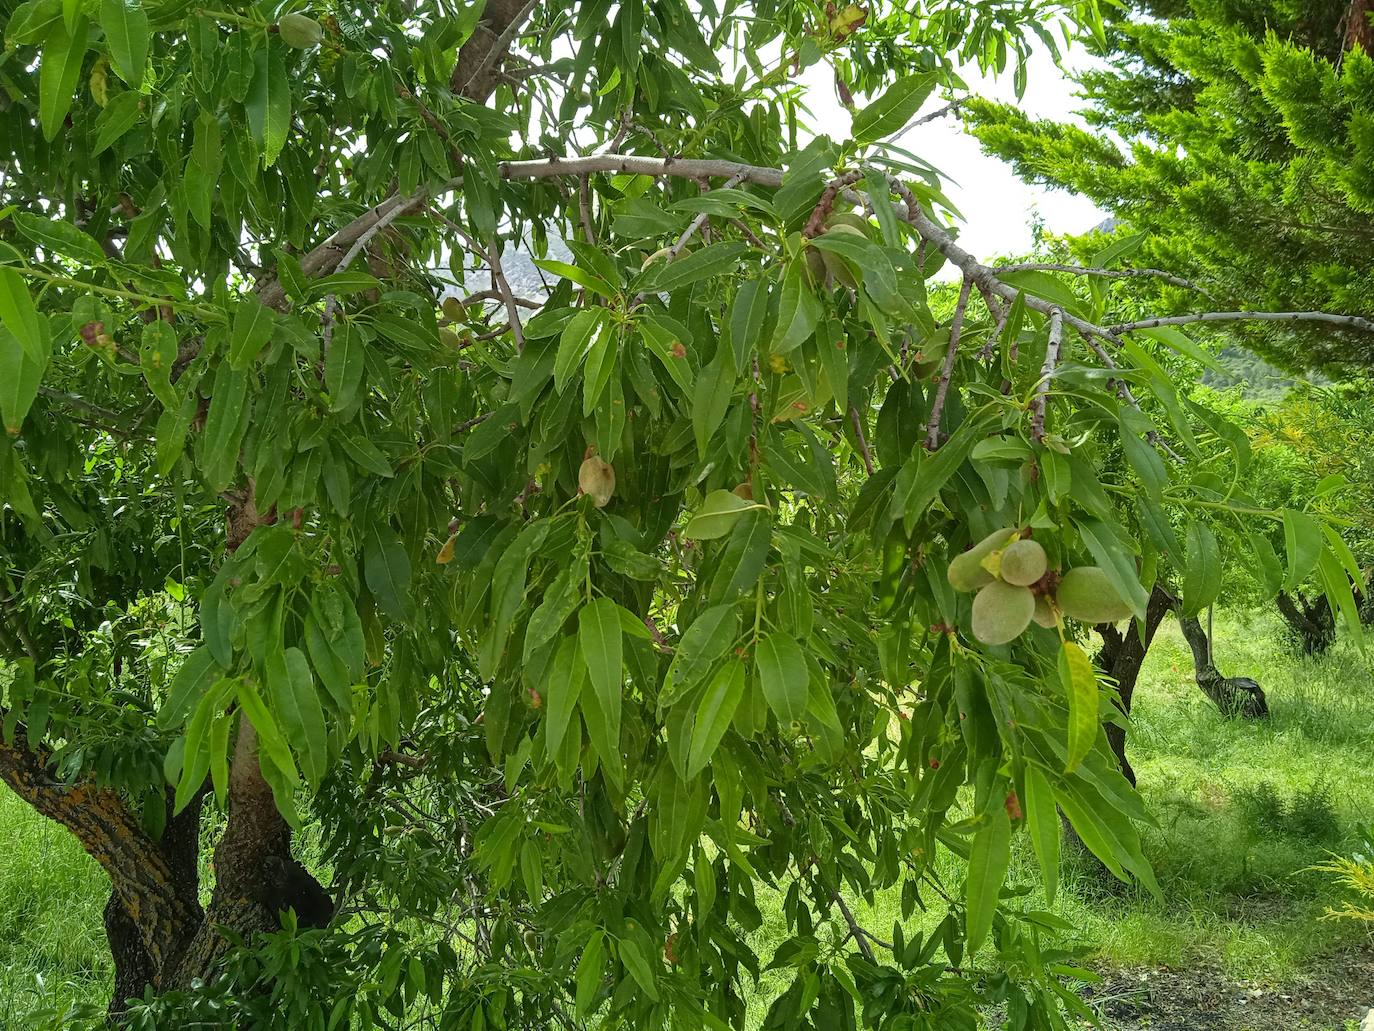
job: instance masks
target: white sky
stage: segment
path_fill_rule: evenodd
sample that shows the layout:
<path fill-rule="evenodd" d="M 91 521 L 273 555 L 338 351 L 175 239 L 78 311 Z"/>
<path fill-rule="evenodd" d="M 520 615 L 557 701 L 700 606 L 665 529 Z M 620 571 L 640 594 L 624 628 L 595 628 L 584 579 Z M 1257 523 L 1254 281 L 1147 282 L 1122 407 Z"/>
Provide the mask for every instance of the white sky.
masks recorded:
<path fill-rule="evenodd" d="M 997 255 L 1022 254 L 1032 247 L 1032 217 L 1038 211 L 1050 233 L 1082 233 L 1101 223 L 1108 216 L 1088 199 L 1059 190 L 1052 191 L 1022 183 L 1004 162 L 984 154 L 977 140 L 963 132 L 960 119 L 948 117 L 914 128 L 899 140 L 900 145 L 938 168 L 946 178 L 946 194 L 967 219 L 960 231 L 960 244 L 984 262 Z M 960 70 L 973 94 L 1018 105 L 1030 116 L 1082 122 L 1071 116 L 1083 103 L 1072 94 L 1075 86 L 1042 49 L 1036 51 L 1030 63 L 1026 95 L 1017 101 L 1010 72 L 998 78 L 983 78 L 975 66 Z M 843 140 L 848 134 L 850 115 L 836 100 L 828 64 L 821 63 L 803 72 L 808 104 L 816 122 L 832 139 Z M 1067 63 L 1071 68 L 1083 68 L 1091 59 L 1078 47 L 1068 52 Z M 947 101 L 933 95 L 923 112 L 935 110 Z"/>

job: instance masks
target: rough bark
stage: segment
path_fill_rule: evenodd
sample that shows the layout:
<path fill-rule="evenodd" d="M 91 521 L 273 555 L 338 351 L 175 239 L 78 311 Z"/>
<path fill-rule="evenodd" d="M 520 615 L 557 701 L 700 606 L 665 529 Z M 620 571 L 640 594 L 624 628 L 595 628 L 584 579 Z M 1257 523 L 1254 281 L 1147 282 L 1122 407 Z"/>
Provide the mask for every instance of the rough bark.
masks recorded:
<path fill-rule="evenodd" d="M 1352 0 L 1345 21 L 1345 49 L 1350 49 L 1357 45 L 1368 51 L 1374 50 L 1374 26 L 1371 22 L 1371 13 L 1374 13 L 1374 4 L 1369 0 Z"/>
<path fill-rule="evenodd" d="M 1124 715 L 1130 717 L 1134 689 L 1149 648 L 1163 620 L 1176 601 L 1163 587 L 1155 585 L 1148 602 L 1145 621 L 1142 626 L 1133 621 L 1123 631 L 1114 626 L 1103 626 L 1100 631 L 1104 643 L 1095 658 L 1095 663 L 1101 673 L 1115 681 Z M 1109 724 L 1105 728 L 1108 740 L 1122 773 L 1132 785 L 1136 785 L 1136 776 L 1126 754 L 1126 727 Z"/>
<path fill-rule="evenodd" d="M 1262 718 L 1268 715 L 1267 701 L 1259 683 L 1248 677 L 1224 677 L 1213 663 L 1209 638 L 1196 616 L 1180 616 L 1180 626 L 1193 654 L 1196 682 L 1205 695 L 1227 716 L 1240 716 L 1244 718 Z"/>
<path fill-rule="evenodd" d="M 136 995 L 149 983 L 159 986 L 158 973 L 179 956 L 202 921 L 194 862 L 185 863 L 183 838 L 172 830 L 159 842 L 150 837 L 119 793 L 82 778 L 68 785 L 49 773 L 47 752 L 30 747 L 21 733 L 12 744 L 0 743 L 0 779 L 41 814 L 68 828 L 111 878 L 112 898 L 106 910 L 106 925 L 116 957 L 116 982 L 121 992 L 136 984 Z M 183 834 L 191 839 L 198 828 L 199 802 L 182 813 Z"/>
<path fill-rule="evenodd" d="M 1334 642 L 1336 634 L 1334 615 L 1324 594 L 1311 601 L 1299 592 L 1296 597 L 1281 591 L 1275 600 L 1278 610 L 1305 655 L 1312 656 L 1325 653 Z"/>

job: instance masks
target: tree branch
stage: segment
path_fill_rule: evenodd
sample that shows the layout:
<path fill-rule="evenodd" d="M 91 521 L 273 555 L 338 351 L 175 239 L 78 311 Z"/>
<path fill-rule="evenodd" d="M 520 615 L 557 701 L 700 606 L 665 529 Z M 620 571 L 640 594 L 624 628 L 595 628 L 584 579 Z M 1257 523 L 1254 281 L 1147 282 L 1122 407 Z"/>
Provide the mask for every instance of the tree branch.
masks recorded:
<path fill-rule="evenodd" d="M 1111 326 L 1110 332 L 1117 334 L 1169 326 L 1180 326 L 1201 323 L 1213 323 L 1243 321 L 1278 322 L 1309 322 L 1322 323 L 1374 332 L 1374 321 L 1358 316 L 1319 312 L 1208 312 L 1177 316 L 1155 318 Z"/>
<path fill-rule="evenodd" d="M 1045 435 L 1045 424 L 1048 393 L 1059 358 L 1063 335 L 1063 318 L 1061 310 L 1055 307 L 1050 314 L 1050 323 L 1046 355 L 1032 401 L 1032 438 L 1038 443 L 1042 443 Z"/>
<path fill-rule="evenodd" d="M 972 280 L 966 278 L 963 282 L 950 328 L 950 338 L 929 419 L 925 445 L 928 451 L 935 451 L 940 446 L 940 426 L 944 407 L 958 351 L 964 322 L 973 284 Z"/>
<path fill-rule="evenodd" d="M 992 266 L 993 271 L 1000 275 L 1023 272 L 1041 272 L 1064 273 L 1072 275 L 1113 279 L 1156 278 L 1172 285 L 1198 292 L 1206 295 L 1206 291 L 1191 281 L 1157 269 L 1105 269 L 1054 263 L 1027 262 L 1015 264 Z"/>

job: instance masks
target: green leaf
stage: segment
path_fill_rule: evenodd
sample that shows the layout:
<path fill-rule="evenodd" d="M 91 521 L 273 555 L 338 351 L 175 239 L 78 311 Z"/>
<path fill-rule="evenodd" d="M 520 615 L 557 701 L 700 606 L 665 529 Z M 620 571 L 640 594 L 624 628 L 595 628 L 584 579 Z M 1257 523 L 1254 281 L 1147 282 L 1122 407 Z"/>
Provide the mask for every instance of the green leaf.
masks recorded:
<path fill-rule="evenodd" d="M 579 310 L 563 329 L 554 364 L 554 377 L 555 389 L 560 394 L 564 392 L 573 375 L 580 366 L 590 350 L 602 325 L 603 308 L 594 307 Z"/>
<path fill-rule="evenodd" d="M 143 96 L 137 92 L 125 91 L 113 96 L 96 119 L 95 126 L 96 137 L 91 156 L 98 156 L 126 134 L 138 121 L 142 113 Z"/>
<path fill-rule="evenodd" d="M 24 236 L 51 252 L 62 254 L 86 266 L 103 266 L 106 262 L 106 256 L 96 240 L 69 222 L 60 219 L 40 217 L 24 212 L 15 212 L 11 219 Z"/>
<path fill-rule="evenodd" d="M 1047 903 L 1053 905 L 1056 893 L 1060 862 L 1060 822 L 1052 789 L 1043 770 L 1034 764 L 1028 764 L 1025 771 L 1025 797 L 1023 801 L 1026 823 L 1040 868 Z"/>
<path fill-rule="evenodd" d="M 918 448 L 896 479 L 890 513 L 894 519 L 902 519 L 909 533 L 913 531 L 917 521 L 957 470 L 968 458 L 973 448 L 987 433 L 986 425 L 980 420 L 970 420 L 958 429 L 932 456 Z"/>
<path fill-rule="evenodd" d="M 753 510 L 765 509 L 767 507 L 744 499 L 728 490 L 716 489 L 707 494 L 701 505 L 687 523 L 683 531 L 683 536 L 689 539 L 704 540 L 716 539 L 729 533 L 743 513 Z"/>
<path fill-rule="evenodd" d="M 769 350 L 774 354 L 785 354 L 797 348 L 814 333 L 823 312 L 820 302 L 805 280 L 802 261 L 796 260 L 788 264 L 783 276 L 777 320 Z"/>
<path fill-rule="evenodd" d="M 1219 595 L 1222 581 L 1222 564 L 1216 539 L 1211 529 L 1204 523 L 1194 521 L 1189 524 L 1186 534 L 1186 552 L 1182 590 L 1183 596 L 1182 613 L 1186 616 L 1195 616 L 1214 602 Z"/>
<path fill-rule="evenodd" d="M 1161 498 L 1163 490 L 1168 484 L 1168 471 L 1163 461 L 1153 446 L 1139 435 L 1122 420 L 1119 428 L 1124 454 L 1145 489 L 1146 496 L 1156 502 Z"/>
<path fill-rule="evenodd" d="M 616 770 L 621 767 L 620 748 L 623 666 L 621 628 L 618 608 L 612 600 L 603 596 L 585 605 L 578 613 L 578 642 L 591 684 L 595 705 L 584 707 L 583 718 L 593 743 L 604 764 Z"/>
<path fill-rule="evenodd" d="M 1068 755 L 1065 772 L 1072 774 L 1091 751 L 1096 741 L 1099 723 L 1099 690 L 1092 662 L 1078 644 L 1064 640 L 1058 663 L 1060 678 L 1068 699 Z"/>
<path fill-rule="evenodd" d="M 223 161 L 223 149 L 219 121 L 212 112 L 203 112 L 196 120 L 192 152 L 187 158 L 184 181 L 190 212 L 198 224 L 205 228 L 211 226 L 213 201 L 218 188 Z"/>
<path fill-rule="evenodd" d="M 604 948 L 605 932 L 598 929 L 592 933 L 583 949 L 577 965 L 575 979 L 576 985 L 575 1002 L 577 1014 L 584 1017 L 589 1015 L 601 986 L 604 972 Z"/>
<path fill-rule="evenodd" d="M 697 381 L 692 414 L 693 426 L 699 457 L 705 458 L 707 446 L 724 419 L 731 403 L 735 379 L 735 374 L 730 349 L 722 344 L 713 360 L 702 372 Z"/>
<path fill-rule="evenodd" d="M 868 143 L 891 135 L 905 126 L 920 108 L 934 88 L 936 81 L 932 74 L 924 73 L 906 76 L 898 80 L 878 98 L 853 116 L 851 132 L 854 140 L 859 143 Z"/>
<path fill-rule="evenodd" d="M 250 129 L 254 139 L 262 146 L 263 166 L 271 166 L 283 148 L 290 128 L 291 112 L 290 84 L 286 74 L 282 56 L 274 50 L 260 49 L 254 55 L 254 76 L 244 103 Z"/>
<path fill-rule="evenodd" d="M 571 281 L 582 287 L 607 299 L 613 298 L 617 292 L 604 279 L 578 266 L 554 259 L 532 259 L 532 263 L 538 268 Z M 584 309 L 591 312 L 597 309 Z"/>
<path fill-rule="evenodd" d="M 244 678 L 238 683 L 237 696 L 240 707 L 256 732 L 261 760 L 277 768 L 287 779 L 294 779 L 297 775 L 295 763 L 286 740 L 266 703 L 250 679 Z"/>
<path fill-rule="evenodd" d="M 36 396 L 49 360 L 46 352 L 40 362 L 31 358 L 15 336 L 6 328 L 0 328 L 0 419 L 8 436 L 17 436 Z"/>
<path fill-rule="evenodd" d="M 1004 806 L 993 803 L 986 815 L 987 821 L 974 835 L 970 847 L 966 888 L 966 941 L 969 956 L 976 954 L 991 930 L 1003 882 L 1009 865 L 1011 830 L 1010 818 Z"/>
<path fill-rule="evenodd" d="M 373 525 L 364 549 L 364 580 L 383 611 L 398 621 L 408 620 L 411 610 L 410 594 L 411 568 L 409 558 L 399 539 L 386 527 L 379 523 Z"/>
<path fill-rule="evenodd" d="M 336 412 L 346 409 L 354 402 L 362 382 L 364 367 L 364 335 L 347 320 L 339 319 L 336 323 L 325 359 L 325 385 L 330 397 L 330 409 Z"/>
<path fill-rule="evenodd" d="M 180 726 L 208 689 L 224 676 L 224 669 L 216 663 L 210 649 L 202 645 L 189 654 L 170 683 L 165 700 L 159 711 L 157 719 L 158 726 L 164 730 L 171 730 Z"/>
<path fill-rule="evenodd" d="M 1303 583 L 1315 570 L 1323 547 L 1323 534 L 1319 523 L 1308 515 L 1286 508 L 1283 513 L 1284 532 L 1288 566 L 1284 589 L 1291 592 Z"/>
<path fill-rule="evenodd" d="M 658 700 L 661 709 L 671 705 L 686 692 L 696 686 L 708 673 L 711 667 L 737 640 L 739 629 L 739 610 L 732 604 L 723 604 L 710 607 L 698 614 L 684 632 L 676 648 Z"/>
<path fill-rule="evenodd" d="M 100 11 L 100 22 L 105 34 L 113 66 L 121 78 L 135 91 L 140 88 L 148 55 L 150 40 L 149 22 L 139 0 L 102 0 Z"/>
<path fill-rule="evenodd" d="M 273 708 L 280 718 L 280 725 L 289 744 L 293 746 L 300 759 L 300 768 L 312 785 L 318 786 L 328 766 L 328 740 L 322 705 L 305 654 L 298 648 L 292 647 L 268 654 L 266 666 L 266 685 Z"/>
<path fill-rule="evenodd" d="M 248 373 L 233 369 L 228 362 L 222 362 L 216 373 L 213 392 L 203 434 L 202 470 L 211 489 L 217 491 L 223 490 L 233 481 L 238 466 L 239 450 L 246 423 L 248 386 Z"/>
<path fill-rule="evenodd" d="M 810 673 L 804 652 L 794 639 L 783 634 L 775 633 L 760 638 L 755 653 L 756 669 L 765 698 L 784 728 L 801 718 L 805 711 L 809 692 Z"/>
<path fill-rule="evenodd" d="M 739 241 L 726 241 L 708 245 L 699 250 L 683 256 L 668 264 L 656 264 L 650 268 L 651 281 L 647 285 L 653 292 L 669 292 L 682 289 L 709 277 L 724 277 L 732 271 L 735 263 L 749 251 L 749 245 Z"/>
<path fill-rule="evenodd" d="M 687 780 L 695 777 L 711 759 L 730 724 L 744 692 L 746 674 L 744 663 L 736 658 L 723 665 L 708 686 L 697 709 L 686 772 Z"/>
<path fill-rule="evenodd" d="M 1148 595 L 1140 581 L 1134 560 L 1135 548 L 1127 546 L 1129 541 L 1098 519 L 1089 519 L 1081 522 L 1078 527 L 1081 536 L 1097 564 L 1102 568 L 1119 594 L 1131 607 L 1137 618 L 1144 619 Z"/>
<path fill-rule="evenodd" d="M 579 650 L 577 636 L 569 635 L 561 641 L 550 665 L 545 683 L 545 749 L 550 756 L 557 755 L 578 703 L 586 676 L 586 667 Z"/>
<path fill-rule="evenodd" d="M 202 696 L 187 727 L 181 772 L 176 788 L 174 802 L 174 813 L 180 814 L 198 793 L 210 771 L 212 738 L 211 728 L 222 707 L 225 698 L 235 683 L 231 680 L 221 680 Z"/>
<path fill-rule="evenodd" d="M 86 50 L 88 23 L 84 16 L 77 16 L 69 32 L 64 21 L 58 20 L 50 26 L 42 48 L 39 90 L 39 115 L 45 140 L 52 141 L 63 127 L 73 100 L 73 95 L 80 77 Z"/>
<path fill-rule="evenodd" d="M 229 345 L 229 362 L 231 367 L 237 370 L 245 370 L 251 366 L 272 334 L 276 315 L 251 294 L 239 301 L 235 309 Z"/>
<path fill-rule="evenodd" d="M 48 335 L 46 326 L 39 315 L 22 276 L 16 269 L 0 266 L 0 320 L 18 342 L 30 359 L 36 362 L 45 360 Z"/>
<path fill-rule="evenodd" d="M 657 1001 L 659 997 L 651 968 L 637 942 L 629 938 L 622 938 L 619 944 L 619 955 L 625 967 L 651 1000 Z"/>

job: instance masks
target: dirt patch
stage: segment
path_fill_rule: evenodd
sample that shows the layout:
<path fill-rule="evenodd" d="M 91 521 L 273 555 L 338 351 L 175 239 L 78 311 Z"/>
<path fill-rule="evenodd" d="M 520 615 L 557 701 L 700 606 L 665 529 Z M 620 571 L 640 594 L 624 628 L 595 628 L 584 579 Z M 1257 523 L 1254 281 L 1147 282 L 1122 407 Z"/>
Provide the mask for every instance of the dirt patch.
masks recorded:
<path fill-rule="evenodd" d="M 1374 954 L 1364 952 L 1333 957 L 1318 976 L 1278 986 L 1230 978 L 1219 970 L 1196 967 L 1188 969 L 1102 970 L 1104 981 L 1085 990 L 1084 994 L 1110 1031 L 1339 1031 L 1357 1024 L 1374 1003 Z"/>

